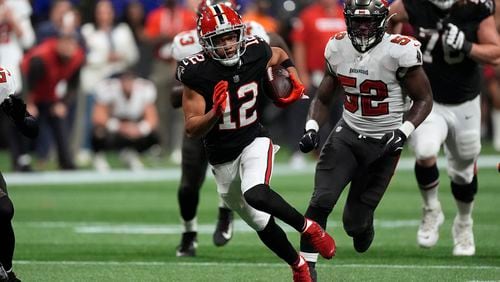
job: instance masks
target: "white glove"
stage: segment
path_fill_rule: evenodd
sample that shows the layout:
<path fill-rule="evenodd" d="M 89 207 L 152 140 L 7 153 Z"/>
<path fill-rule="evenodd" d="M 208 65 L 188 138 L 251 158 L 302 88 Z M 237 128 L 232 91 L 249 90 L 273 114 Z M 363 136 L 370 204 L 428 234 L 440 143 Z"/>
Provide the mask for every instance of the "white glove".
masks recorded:
<path fill-rule="evenodd" d="M 443 35 L 443 40 L 446 45 L 453 50 L 460 51 L 464 52 L 466 54 L 470 53 L 471 47 L 472 49 L 472 43 L 466 40 L 464 32 L 461 30 L 455 25 L 451 23 L 448 23 L 445 31 Z"/>

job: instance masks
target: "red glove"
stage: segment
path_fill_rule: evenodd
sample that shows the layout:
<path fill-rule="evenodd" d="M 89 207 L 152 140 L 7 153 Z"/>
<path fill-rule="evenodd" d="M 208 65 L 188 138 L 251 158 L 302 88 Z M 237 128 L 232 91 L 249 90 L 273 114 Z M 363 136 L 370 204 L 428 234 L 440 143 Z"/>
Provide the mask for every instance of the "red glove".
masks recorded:
<path fill-rule="evenodd" d="M 213 97 L 213 108 L 212 108 L 217 116 L 219 116 L 223 114 L 225 110 L 226 104 L 227 95 L 228 83 L 227 81 L 222 80 L 218 82 L 214 88 Z"/>
<path fill-rule="evenodd" d="M 291 73 L 290 74 L 290 79 L 292 83 L 292 91 L 290 95 L 288 97 L 284 98 L 280 98 L 276 101 L 274 103 L 279 107 L 285 107 L 294 102 L 300 99 L 304 96 L 305 92 L 305 88 L 303 84 L 297 80 L 295 76 Z"/>

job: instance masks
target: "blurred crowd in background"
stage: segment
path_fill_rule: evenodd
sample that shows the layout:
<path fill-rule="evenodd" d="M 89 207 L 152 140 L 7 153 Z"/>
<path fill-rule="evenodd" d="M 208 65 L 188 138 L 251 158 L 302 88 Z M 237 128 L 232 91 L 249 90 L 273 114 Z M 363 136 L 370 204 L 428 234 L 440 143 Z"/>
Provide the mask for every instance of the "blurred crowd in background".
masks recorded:
<path fill-rule="evenodd" d="M 39 118 L 41 128 L 39 136 L 35 141 L 29 141 L 17 133 L 5 117 L 0 117 L 2 140 L 1 149 L 9 152 L 13 171 L 44 170 L 48 162 L 56 162 L 60 169 L 68 170 L 89 167 L 102 171 L 110 170 L 105 155 L 106 150 L 117 150 L 121 159 L 132 169 L 142 169 L 141 154 L 147 152 L 166 157 L 175 163 L 179 163 L 183 130 L 183 116 L 181 110 L 172 108 L 170 98 L 172 88 L 176 85 L 174 77 L 176 62 L 172 57 L 171 40 L 180 32 L 196 28 L 196 10 L 199 0 L 31 0 L 0 0 L 0 65 L 11 71 L 18 85 L 18 94 L 23 96 L 31 113 Z M 301 78 L 312 97 L 321 80 L 324 69 L 324 48 L 329 38 L 337 32 L 346 30 L 342 12 L 343 3 L 339 0 L 242 0 L 237 2 L 244 21 L 255 21 L 261 24 L 267 32 L 279 34 L 289 46 Z M 303 155 L 299 153 L 297 143 L 302 133 L 309 101 L 301 101 L 286 109 L 279 109 L 267 103 L 260 111 L 276 142 L 289 150 L 293 167 L 306 164 Z M 483 99 L 483 138 L 493 141 L 494 148 L 500 152 L 500 94 L 497 70 L 485 67 Z M 331 111 L 337 116 L 340 111 Z"/>

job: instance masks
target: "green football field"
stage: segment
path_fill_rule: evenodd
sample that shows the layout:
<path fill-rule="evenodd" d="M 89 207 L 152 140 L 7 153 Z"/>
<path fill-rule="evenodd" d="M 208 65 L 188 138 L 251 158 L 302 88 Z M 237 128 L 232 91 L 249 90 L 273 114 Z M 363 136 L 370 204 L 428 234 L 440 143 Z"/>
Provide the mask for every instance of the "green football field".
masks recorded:
<path fill-rule="evenodd" d="M 181 238 L 177 200 L 177 180 L 147 181 L 122 181 L 99 183 L 90 176 L 88 180 L 94 184 L 11 184 L 8 189 L 16 209 L 14 223 L 17 239 L 14 268 L 19 277 L 25 281 L 292 281 L 290 268 L 262 245 L 256 234 L 237 217 L 234 236 L 227 246 L 218 248 L 212 243 L 217 201 L 213 179 L 209 178 L 203 187 L 198 215 L 199 227 L 199 246 L 196 258 L 175 258 L 175 248 Z M 420 196 L 411 170 L 398 171 L 376 213 L 376 233 L 374 243 L 366 254 L 357 254 L 341 225 L 341 213 L 345 197 L 341 199 L 329 219 L 328 230 L 337 241 L 337 255 L 330 261 L 320 260 L 318 267 L 319 281 L 483 281 L 500 280 L 500 174 L 492 168 L 482 168 L 479 172 L 480 187 L 474 214 L 475 221 L 476 257 L 452 257 L 451 226 L 455 211 L 455 207 L 444 170 L 441 174 L 441 200 L 446 218 L 438 245 L 432 249 L 420 249 L 416 243 L 416 232 L 421 212 Z M 273 187 L 299 210 L 305 212 L 311 193 L 313 178 L 310 170 L 274 174 Z M 294 245 L 298 248 L 299 234 L 282 224 Z"/>

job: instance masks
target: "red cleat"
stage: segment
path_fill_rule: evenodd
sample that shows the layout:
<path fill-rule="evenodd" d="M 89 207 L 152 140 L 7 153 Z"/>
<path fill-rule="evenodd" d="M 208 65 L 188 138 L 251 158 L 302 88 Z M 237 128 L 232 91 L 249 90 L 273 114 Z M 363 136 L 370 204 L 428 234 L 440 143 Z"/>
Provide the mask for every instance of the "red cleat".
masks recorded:
<path fill-rule="evenodd" d="M 293 281 L 296 282 L 312 282 L 312 280 L 309 272 L 309 268 L 307 263 L 302 256 L 299 256 L 299 261 L 295 264 L 291 266 L 293 273 Z"/>
<path fill-rule="evenodd" d="M 311 242 L 312 246 L 318 251 L 321 256 L 327 259 L 331 259 L 335 254 L 336 249 L 336 245 L 334 239 L 316 222 L 306 218 L 308 227 L 302 232 L 302 236 Z"/>

